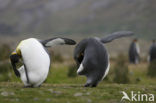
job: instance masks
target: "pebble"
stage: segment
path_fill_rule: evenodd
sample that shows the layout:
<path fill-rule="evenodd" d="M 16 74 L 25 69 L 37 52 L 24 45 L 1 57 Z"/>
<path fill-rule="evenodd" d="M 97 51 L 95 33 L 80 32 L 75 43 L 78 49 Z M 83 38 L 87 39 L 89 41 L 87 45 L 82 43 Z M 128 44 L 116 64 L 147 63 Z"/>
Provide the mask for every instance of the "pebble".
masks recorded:
<path fill-rule="evenodd" d="M 87 103 L 91 103 L 93 101 L 90 99 L 86 100 L 89 102 Z"/>
<path fill-rule="evenodd" d="M 11 95 L 15 95 L 15 93 L 13 92 L 8 93 Z"/>
<path fill-rule="evenodd" d="M 60 91 L 53 91 L 52 93 L 58 94 L 62 94 L 62 92 Z"/>
<path fill-rule="evenodd" d="M 15 95 L 15 93 L 13 92 L 7 92 L 5 91 L 0 93 L 2 94 L 0 95 L 4 96 Z"/>
<path fill-rule="evenodd" d="M 48 89 L 48 92 L 49 90 L 52 94 L 53 90 L 54 89 Z"/>
<path fill-rule="evenodd" d="M 17 98 L 14 100 L 19 101 L 19 99 Z"/>
<path fill-rule="evenodd" d="M 86 95 L 90 95 L 92 93 L 88 92 L 87 91 Z"/>
<path fill-rule="evenodd" d="M 75 97 L 82 96 L 82 93 L 75 93 L 74 95 Z"/>
<path fill-rule="evenodd" d="M 49 98 L 47 98 L 46 101 L 49 102 L 52 100 Z"/>
<path fill-rule="evenodd" d="M 38 101 L 40 99 L 36 97 L 35 96 L 34 101 Z"/>
<path fill-rule="evenodd" d="M 5 91 L 0 93 L 2 94 L 0 95 L 4 96 L 8 96 L 9 95 L 8 92 Z"/>

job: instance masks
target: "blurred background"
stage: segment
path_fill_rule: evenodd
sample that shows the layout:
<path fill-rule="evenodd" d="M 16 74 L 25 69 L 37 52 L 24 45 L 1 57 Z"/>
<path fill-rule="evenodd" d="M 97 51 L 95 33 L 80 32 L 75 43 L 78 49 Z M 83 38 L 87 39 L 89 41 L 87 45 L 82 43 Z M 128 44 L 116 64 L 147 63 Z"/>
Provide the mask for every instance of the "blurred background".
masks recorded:
<path fill-rule="evenodd" d="M 15 1 L 9 0 L 0 0 L 0 36 L 24 36 L 22 35 L 29 36 L 33 36 L 38 37 L 42 36 L 61 35 L 83 36 L 86 35 L 103 35 L 114 31 L 123 30 L 131 30 L 135 32 L 137 36 L 145 39 L 151 39 L 155 35 L 156 31 L 155 29 L 156 25 L 156 6 L 155 8 L 156 0 L 117 0 L 119 1 L 113 0 L 57 0 L 13 0 Z"/>
<path fill-rule="evenodd" d="M 105 45 L 110 55 L 111 64 L 111 68 L 109 73 L 107 77 L 103 82 L 110 83 L 130 83 L 151 84 L 155 84 L 156 78 L 148 76 L 148 68 L 151 68 L 150 64 L 147 61 L 148 51 L 152 42 L 150 41 L 156 37 L 156 5 L 156 0 L 0 0 L 0 81 L 4 82 L 9 81 L 10 82 L 21 81 L 13 75 L 13 71 L 9 61 L 9 57 L 10 53 L 14 50 L 19 42 L 20 41 L 27 38 L 34 37 L 40 39 L 45 39 L 58 36 L 72 38 L 78 42 L 83 39 L 89 37 L 95 37 L 93 36 L 101 37 L 105 36 L 117 31 L 127 30 L 135 32 L 135 36 L 128 38 L 124 38 L 117 40 Z M 75 46 L 57 46 L 49 49 L 53 63 L 52 64 L 48 79 L 45 81 L 48 83 L 71 83 L 84 84 L 85 78 L 81 77 L 77 77 L 76 72 L 76 68 L 77 68 L 73 59 L 73 51 Z M 130 44 L 134 38 L 138 38 L 141 51 L 141 62 L 137 65 L 129 63 L 128 58 L 128 50 Z M 118 80 L 114 79 L 118 77 L 120 78 Z M 152 68 L 156 69 L 154 65 Z M 123 81 L 122 78 L 126 78 Z"/>

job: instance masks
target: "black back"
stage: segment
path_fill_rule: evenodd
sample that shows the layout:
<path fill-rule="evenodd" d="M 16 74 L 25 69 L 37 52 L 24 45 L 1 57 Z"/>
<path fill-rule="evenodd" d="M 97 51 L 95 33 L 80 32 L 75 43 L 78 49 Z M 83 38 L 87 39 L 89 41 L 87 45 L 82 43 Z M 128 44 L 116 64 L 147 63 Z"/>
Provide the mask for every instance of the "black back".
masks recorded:
<path fill-rule="evenodd" d="M 132 42 L 129 49 L 129 59 L 131 63 L 135 63 L 136 59 L 139 59 L 139 55 L 137 51 L 136 43 L 134 42 Z"/>
<path fill-rule="evenodd" d="M 156 60 L 156 43 L 153 43 L 151 47 L 150 48 L 149 54 L 150 56 L 150 61 Z"/>

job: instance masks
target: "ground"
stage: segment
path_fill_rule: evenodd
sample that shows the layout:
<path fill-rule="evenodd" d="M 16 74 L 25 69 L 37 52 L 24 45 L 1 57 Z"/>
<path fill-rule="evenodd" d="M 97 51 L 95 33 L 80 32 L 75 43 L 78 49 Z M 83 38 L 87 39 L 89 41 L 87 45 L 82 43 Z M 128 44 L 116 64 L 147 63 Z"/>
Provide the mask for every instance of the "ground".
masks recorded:
<path fill-rule="evenodd" d="M 85 82 L 86 78 L 84 77 L 79 76 L 74 78 L 71 78 L 67 77 L 68 67 L 66 63 L 62 63 L 60 66 L 60 63 L 57 63 L 53 64 L 48 77 L 45 83 L 42 84 L 41 87 L 35 88 L 26 88 L 22 87 L 24 86 L 18 79 L 13 81 L 4 82 L 0 82 L 0 103 L 43 103 L 47 102 L 52 103 L 119 103 L 123 95 L 120 91 L 124 91 L 129 94 L 130 94 L 131 90 L 138 94 L 138 91 L 142 94 L 148 93 L 156 95 L 156 78 L 151 78 L 146 76 L 146 71 L 147 65 L 148 64 L 144 63 L 137 65 L 129 65 L 130 70 L 132 82 L 129 84 L 118 84 L 114 83 L 110 80 L 105 80 L 100 83 L 96 88 L 87 88 L 82 86 L 86 83 Z M 135 78 L 140 78 L 138 83 L 135 80 Z M 124 103 L 130 103 L 129 101 L 125 101 Z M 156 102 L 156 97 L 155 100 Z"/>
<path fill-rule="evenodd" d="M 137 94 L 137 91 L 140 91 L 142 93 L 151 93 L 156 94 L 156 87 L 151 85 L 140 85 L 132 84 L 134 85 L 122 84 L 101 84 L 96 88 L 86 88 L 81 86 L 83 85 L 73 84 L 43 84 L 41 87 L 37 88 L 23 88 L 23 84 L 19 83 L 13 83 L 7 82 L 9 83 L 4 82 L 6 83 L 0 83 L 0 93 L 1 91 L 0 99 L 0 103 L 42 103 L 46 102 L 59 103 L 119 103 L 123 95 L 122 96 L 121 91 L 125 91 L 126 93 L 130 93 L 130 91 L 135 91 Z"/>

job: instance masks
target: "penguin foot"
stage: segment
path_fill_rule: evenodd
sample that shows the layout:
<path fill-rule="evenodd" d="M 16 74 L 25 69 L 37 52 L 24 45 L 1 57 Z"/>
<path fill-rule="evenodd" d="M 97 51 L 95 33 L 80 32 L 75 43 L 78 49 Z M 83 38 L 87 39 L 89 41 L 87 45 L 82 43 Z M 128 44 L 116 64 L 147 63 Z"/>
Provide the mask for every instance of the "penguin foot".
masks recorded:
<path fill-rule="evenodd" d="M 89 87 L 91 85 L 87 83 L 83 86 L 85 87 Z"/>
<path fill-rule="evenodd" d="M 96 87 L 97 85 L 98 84 L 95 84 L 91 85 L 91 87 Z"/>
<path fill-rule="evenodd" d="M 86 87 L 96 87 L 98 85 L 96 84 L 91 84 L 87 83 L 83 86 Z"/>

